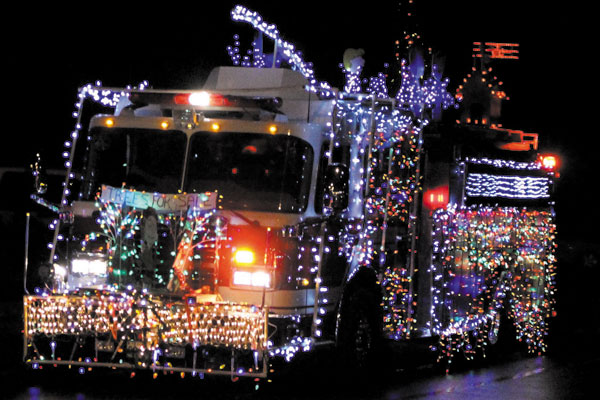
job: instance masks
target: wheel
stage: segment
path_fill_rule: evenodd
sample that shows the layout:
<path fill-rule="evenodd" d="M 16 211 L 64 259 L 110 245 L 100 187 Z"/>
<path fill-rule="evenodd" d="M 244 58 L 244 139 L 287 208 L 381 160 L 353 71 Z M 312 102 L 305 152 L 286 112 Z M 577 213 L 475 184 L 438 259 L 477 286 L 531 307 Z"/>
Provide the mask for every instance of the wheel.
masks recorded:
<path fill-rule="evenodd" d="M 360 289 L 349 296 L 342 308 L 341 318 L 338 327 L 338 345 L 344 369 L 360 373 L 369 373 L 375 371 L 379 361 L 382 339 L 381 331 L 382 319 L 378 298 L 375 293 Z"/>
<path fill-rule="evenodd" d="M 488 333 L 487 338 L 489 345 L 486 351 L 486 358 L 492 361 L 500 361 L 505 360 L 515 354 L 519 354 L 523 352 L 523 344 L 518 341 L 516 337 L 516 332 L 514 322 L 509 316 L 508 310 L 505 308 L 499 310 L 495 317 L 490 323 L 491 324 Z M 505 302 L 505 307 L 509 307 L 509 302 Z"/>

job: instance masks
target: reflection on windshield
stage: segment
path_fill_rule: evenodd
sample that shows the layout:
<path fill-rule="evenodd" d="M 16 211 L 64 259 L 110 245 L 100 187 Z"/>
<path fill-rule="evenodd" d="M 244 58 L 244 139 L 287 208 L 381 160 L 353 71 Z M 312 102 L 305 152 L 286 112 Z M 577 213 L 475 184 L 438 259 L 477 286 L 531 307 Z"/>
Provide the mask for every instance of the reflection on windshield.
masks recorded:
<path fill-rule="evenodd" d="M 120 187 L 125 183 L 126 187 L 141 190 L 164 193 L 177 193 L 180 187 L 186 143 L 186 136 L 181 132 L 175 132 L 141 129 L 97 128 L 92 131 L 88 176 L 92 192 L 101 184 Z"/>
<path fill-rule="evenodd" d="M 218 191 L 221 201 L 220 205 L 227 209 L 244 209 L 261 211 L 300 212 L 307 206 L 308 192 L 313 154 L 311 147 L 301 139 L 291 136 L 242 133 L 214 133 L 200 132 L 193 135 L 191 140 L 185 192 L 194 192 Z"/>
<path fill-rule="evenodd" d="M 197 132 L 190 137 L 187 172 L 183 191 L 187 193 L 217 191 L 219 195 L 219 206 L 226 209 L 285 212 L 301 212 L 307 207 L 313 152 L 309 144 L 294 136 L 246 133 L 218 132 Z M 140 191 L 164 193 L 178 193 L 181 187 L 187 137 L 184 132 L 125 128 L 94 128 L 91 133 L 90 151 L 87 174 L 87 197 L 93 196 L 101 185 L 130 188 Z"/>

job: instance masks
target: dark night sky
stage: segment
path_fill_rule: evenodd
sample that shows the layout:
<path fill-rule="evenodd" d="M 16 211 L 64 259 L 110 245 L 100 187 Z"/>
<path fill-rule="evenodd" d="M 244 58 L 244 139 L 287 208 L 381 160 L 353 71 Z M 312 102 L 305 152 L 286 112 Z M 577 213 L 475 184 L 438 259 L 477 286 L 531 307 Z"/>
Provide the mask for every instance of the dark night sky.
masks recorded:
<path fill-rule="evenodd" d="M 108 3 L 90 1 L 71 9 L 57 10 L 54 3 L 33 8 L 26 4 L 18 5 L 12 16 L 16 27 L 2 27 L 4 59 L 9 71 L 5 76 L 5 93 L 11 93 L 8 105 L 12 111 L 4 116 L 14 117 L 4 135 L 15 133 L 16 141 L 14 147 L 2 146 L 1 165 L 28 165 L 34 153 L 41 150 L 49 165 L 59 160 L 63 142 L 73 127 L 72 113 L 77 87 L 100 79 L 105 86 L 136 85 L 144 79 L 157 88 L 198 86 L 213 66 L 231 64 L 224 48 L 233 42 L 232 34 L 240 33 L 242 49 L 249 48 L 253 32 L 249 25 L 231 21 L 229 13 L 234 5 L 240 3 L 260 13 L 266 21 L 277 25 L 283 37 L 303 51 L 305 60 L 314 62 L 316 78 L 341 87 L 343 77 L 338 66 L 347 47 L 365 48 L 365 76 L 371 76 L 383 69 L 383 62 L 393 61 L 394 41 L 400 37 L 406 17 L 399 5 L 408 1 L 367 1 L 353 5 L 339 1 L 261 1 L 235 2 L 214 0 L 209 7 L 207 1 L 191 2 L 119 3 L 107 10 Z M 520 60 L 493 64 L 511 99 L 505 106 L 507 122 L 504 127 L 540 133 L 542 146 L 558 152 L 564 161 L 561 189 L 565 195 L 562 208 L 569 209 L 592 195 L 584 171 L 596 170 L 591 161 L 596 151 L 588 144 L 588 107 L 583 99 L 584 81 L 591 75 L 589 51 L 583 41 L 586 23 L 579 15 L 586 13 L 567 2 L 498 0 L 490 1 L 416 1 L 416 12 L 409 20 L 416 23 L 426 43 L 446 56 L 445 73 L 453 90 L 472 65 L 471 50 L 473 41 L 516 42 L 520 44 Z M 600 219 L 595 211 L 595 223 Z"/>

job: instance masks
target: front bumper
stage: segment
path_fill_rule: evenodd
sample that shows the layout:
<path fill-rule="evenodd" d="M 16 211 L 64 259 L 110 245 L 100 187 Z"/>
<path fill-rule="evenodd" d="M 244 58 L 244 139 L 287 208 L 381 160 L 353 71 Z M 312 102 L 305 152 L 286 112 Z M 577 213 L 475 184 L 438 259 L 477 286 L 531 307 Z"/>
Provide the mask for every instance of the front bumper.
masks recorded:
<path fill-rule="evenodd" d="M 139 293 L 121 293 L 95 290 L 66 295 L 24 296 L 24 361 L 34 367 L 41 365 L 65 365 L 78 367 L 80 371 L 96 367 L 105 367 L 116 369 L 144 370 L 198 374 L 230 375 L 254 377 L 266 377 L 268 370 L 267 332 L 268 326 L 268 308 L 214 301 L 200 301 L 194 297 L 184 298 L 162 297 Z"/>

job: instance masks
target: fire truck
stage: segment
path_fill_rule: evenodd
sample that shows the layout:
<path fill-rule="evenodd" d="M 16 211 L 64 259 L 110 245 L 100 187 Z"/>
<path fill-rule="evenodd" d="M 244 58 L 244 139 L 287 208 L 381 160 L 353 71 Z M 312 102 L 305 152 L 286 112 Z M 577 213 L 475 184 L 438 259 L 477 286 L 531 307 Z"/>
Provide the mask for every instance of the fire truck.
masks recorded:
<path fill-rule="evenodd" d="M 91 368 L 261 378 L 270 374 L 273 359 L 292 359 L 295 354 L 324 346 L 335 347 L 352 368 L 369 368 L 384 344 L 432 337 L 432 349 L 443 359 L 461 353 L 469 357 L 494 345 L 503 320 L 513 325 L 516 337 L 535 352 L 544 350 L 549 318 L 553 313 L 555 231 L 552 194 L 557 160 L 539 155 L 537 134 L 506 129 L 480 119 L 490 113 L 468 114 L 454 124 L 423 124 L 424 116 L 397 97 L 335 91 L 328 96 L 318 95 L 300 72 L 283 68 L 219 67 L 212 71 L 201 90 L 158 90 L 142 87 L 120 89 L 89 85 L 80 89 L 76 128 L 66 144 L 63 192 L 52 227 L 49 262 L 39 267 L 46 272 L 39 289 L 24 296 L 24 361 L 35 368 L 69 366 L 83 373 Z"/>

